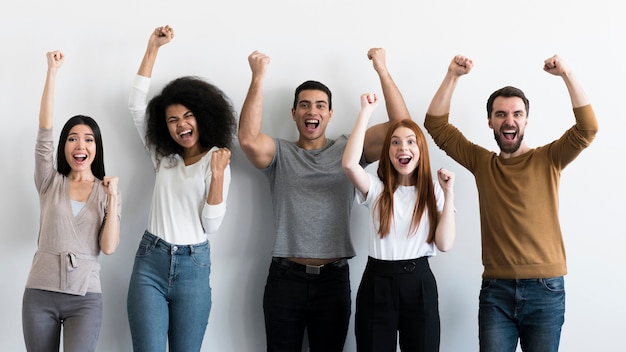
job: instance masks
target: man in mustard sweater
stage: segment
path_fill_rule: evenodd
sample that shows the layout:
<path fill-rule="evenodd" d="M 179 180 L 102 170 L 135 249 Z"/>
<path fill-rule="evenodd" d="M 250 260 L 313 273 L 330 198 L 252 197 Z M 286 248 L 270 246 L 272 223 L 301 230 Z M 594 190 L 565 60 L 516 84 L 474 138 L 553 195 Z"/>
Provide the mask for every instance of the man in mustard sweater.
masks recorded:
<path fill-rule="evenodd" d="M 598 130 L 597 120 L 586 95 L 574 75 L 557 55 L 545 60 L 544 70 L 563 79 L 569 93 L 576 122 L 559 139 L 540 147 L 530 148 L 523 139 L 528 120 L 529 102 L 521 90 L 508 86 L 495 91 L 487 101 L 488 125 L 492 130 L 501 152 L 495 153 L 471 142 L 454 126 L 448 122 L 452 95 L 459 78 L 472 70 L 473 61 L 460 55 L 453 58 L 442 83 L 432 100 L 426 115 L 425 127 L 438 146 L 475 176 L 479 197 L 482 248 L 483 278 L 479 300 L 479 339 L 481 352 L 514 352 L 519 340 L 525 352 L 549 352 L 558 350 L 565 309 L 564 276 L 566 272 L 566 258 L 558 214 L 558 189 L 561 171 L 590 145 Z"/>

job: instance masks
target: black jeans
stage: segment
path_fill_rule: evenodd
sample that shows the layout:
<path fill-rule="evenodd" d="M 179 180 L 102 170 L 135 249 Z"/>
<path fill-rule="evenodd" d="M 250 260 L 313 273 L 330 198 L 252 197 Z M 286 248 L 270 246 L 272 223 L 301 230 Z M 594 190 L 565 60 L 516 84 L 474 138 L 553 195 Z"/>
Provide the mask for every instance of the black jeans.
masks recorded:
<path fill-rule="evenodd" d="M 345 259 L 338 264 L 330 264 L 322 267 L 318 274 L 312 273 L 307 273 L 305 266 L 282 259 L 274 258 L 270 266 L 263 302 L 267 343 L 267 351 L 298 352 L 302 351 L 302 346 L 305 326 L 308 334 L 310 352 L 341 352 L 345 343 L 351 311 L 351 296 L 349 276 L 349 267 Z"/>

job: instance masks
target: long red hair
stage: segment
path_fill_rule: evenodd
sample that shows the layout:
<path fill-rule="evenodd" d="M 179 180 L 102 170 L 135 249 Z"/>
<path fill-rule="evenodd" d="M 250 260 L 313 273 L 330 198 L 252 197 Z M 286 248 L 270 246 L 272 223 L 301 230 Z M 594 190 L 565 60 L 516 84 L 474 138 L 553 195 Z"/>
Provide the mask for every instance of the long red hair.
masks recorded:
<path fill-rule="evenodd" d="M 419 126 L 413 121 L 409 119 L 402 119 L 391 124 L 386 135 L 379 160 L 377 174 L 383 184 L 383 190 L 375 204 L 375 208 L 378 212 L 380 225 L 377 233 L 383 238 L 390 232 L 392 224 L 394 206 L 393 195 L 398 186 L 398 172 L 392 165 L 389 153 L 392 135 L 399 127 L 406 127 L 412 130 L 415 134 L 417 145 L 420 151 L 420 159 L 416 168 L 411 175 L 412 183 L 415 187 L 417 200 L 414 208 L 408 236 L 414 235 L 426 210 L 431 225 L 429 231 L 427 242 L 431 244 L 434 240 L 436 226 L 438 221 L 438 214 L 430 165 L 427 143 L 424 134 Z"/>

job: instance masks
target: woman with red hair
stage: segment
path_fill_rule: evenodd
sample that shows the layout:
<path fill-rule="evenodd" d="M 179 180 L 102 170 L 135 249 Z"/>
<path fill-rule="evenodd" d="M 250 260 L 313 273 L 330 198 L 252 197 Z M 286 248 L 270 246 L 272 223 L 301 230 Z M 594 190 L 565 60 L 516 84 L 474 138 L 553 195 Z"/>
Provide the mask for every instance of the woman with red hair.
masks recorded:
<path fill-rule="evenodd" d="M 359 162 L 368 121 L 378 102 L 376 94 L 362 94 L 361 99 L 361 109 L 345 150 L 342 162 L 343 170 L 355 187 L 358 202 L 370 209 L 372 216 L 372 230 L 369 236 L 369 252 L 368 261 L 357 293 L 355 324 L 357 351 L 395 351 L 398 338 L 402 351 L 439 351 L 440 329 L 437 285 L 427 259 L 435 255 L 437 250 L 444 252 L 452 248 L 455 238 L 455 226 L 453 196 L 454 173 L 444 169 L 438 169 L 438 183 L 433 181 L 425 136 L 417 124 L 409 118 L 396 121 L 389 127 L 382 150 L 376 175 L 366 172 Z"/>

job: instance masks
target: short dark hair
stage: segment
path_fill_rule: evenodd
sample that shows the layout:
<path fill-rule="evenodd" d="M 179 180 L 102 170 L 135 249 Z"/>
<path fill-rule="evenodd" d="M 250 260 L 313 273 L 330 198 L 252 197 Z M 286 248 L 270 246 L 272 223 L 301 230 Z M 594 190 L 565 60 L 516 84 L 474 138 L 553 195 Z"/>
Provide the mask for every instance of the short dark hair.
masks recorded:
<path fill-rule="evenodd" d="M 61 131 L 57 152 L 57 171 L 67 177 L 71 169 L 65 155 L 65 147 L 70 130 L 77 125 L 87 125 L 92 130 L 96 144 L 96 154 L 91 166 L 91 170 L 95 177 L 101 180 L 105 177 L 105 172 L 103 150 L 104 150 L 102 140 L 100 128 L 94 119 L 88 116 L 78 115 L 72 117 L 66 122 Z"/>
<path fill-rule="evenodd" d="M 216 86 L 199 77 L 185 76 L 173 80 L 166 85 L 161 92 L 150 100 L 147 107 L 147 120 L 146 141 L 148 145 L 154 146 L 157 159 L 175 154 L 182 154 L 183 148 L 171 138 L 167 126 L 165 112 L 169 106 L 179 104 L 189 109 L 195 116 L 199 132 L 199 143 L 202 148 L 207 150 L 215 146 L 220 148 L 225 147 L 230 148 L 236 129 L 236 119 L 232 103 L 226 94 Z"/>
<path fill-rule="evenodd" d="M 490 118 L 493 111 L 493 104 L 496 98 L 501 96 L 504 97 L 519 97 L 523 101 L 525 106 L 526 114 L 527 116 L 529 113 L 529 101 L 522 90 L 515 87 L 510 86 L 506 86 L 499 89 L 492 93 L 487 102 L 486 109 L 487 107 L 488 118 Z"/>
<path fill-rule="evenodd" d="M 296 89 L 294 99 L 293 105 L 293 109 L 296 109 L 299 97 L 300 92 L 304 90 L 317 90 L 322 91 L 327 94 L 328 100 L 329 110 L 332 110 L 332 94 L 330 90 L 327 86 L 320 82 L 312 80 L 308 80 L 299 85 Z"/>

